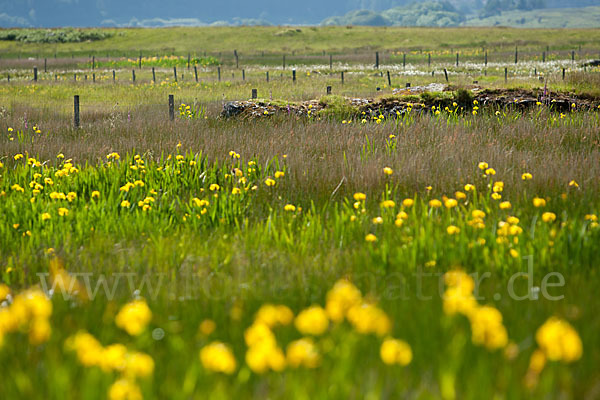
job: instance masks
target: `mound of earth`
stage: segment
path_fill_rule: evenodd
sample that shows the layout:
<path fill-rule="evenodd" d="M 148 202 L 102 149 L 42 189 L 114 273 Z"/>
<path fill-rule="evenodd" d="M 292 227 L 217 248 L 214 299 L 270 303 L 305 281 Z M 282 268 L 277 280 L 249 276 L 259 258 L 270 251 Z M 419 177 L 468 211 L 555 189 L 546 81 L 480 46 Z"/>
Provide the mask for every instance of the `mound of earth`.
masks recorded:
<path fill-rule="evenodd" d="M 492 89 L 475 86 L 459 88 L 441 84 L 432 84 L 409 88 L 395 89 L 391 95 L 371 99 L 367 98 L 346 98 L 336 97 L 345 103 L 346 109 L 351 110 L 352 117 L 371 119 L 381 115 L 386 116 L 400 115 L 409 111 L 419 113 L 448 108 L 460 112 L 470 112 L 476 104 L 479 107 L 492 107 L 496 109 L 511 109 L 524 110 L 536 106 L 546 106 L 557 112 L 598 109 L 600 102 L 598 98 L 579 96 L 571 93 L 555 92 L 543 88 L 537 89 Z M 235 117 L 242 118 L 262 118 L 276 115 L 305 116 L 317 116 L 332 106 L 328 96 L 321 99 L 294 103 L 277 102 L 266 100 L 233 101 L 225 104 L 221 116 L 225 118 Z"/>

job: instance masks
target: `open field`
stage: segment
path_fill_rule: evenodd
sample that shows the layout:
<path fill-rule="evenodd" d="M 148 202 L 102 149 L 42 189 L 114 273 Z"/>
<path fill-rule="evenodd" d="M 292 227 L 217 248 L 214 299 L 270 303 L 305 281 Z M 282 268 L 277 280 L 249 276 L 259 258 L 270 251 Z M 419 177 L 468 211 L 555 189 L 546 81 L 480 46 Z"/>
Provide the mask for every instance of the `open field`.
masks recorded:
<path fill-rule="evenodd" d="M 280 37 L 281 28 L 127 30 L 105 41 L 47 46 L 0 43 L 0 339 L 0 386 L 6 399 L 201 399 L 205 398 L 344 399 L 597 399 L 600 395 L 597 306 L 600 194 L 600 70 L 581 65 L 600 49 L 597 31 L 505 30 L 465 30 L 342 28 L 301 28 L 301 33 Z M 293 107 L 312 99 L 319 106 L 305 116 L 277 111 L 252 117 L 224 118 L 220 114 L 226 102 L 249 99 L 254 88 L 263 107 Z M 552 94 L 525 109 L 474 102 L 473 88 L 521 89 L 542 94 L 545 86 Z M 362 115 L 346 98 L 394 99 L 416 103 L 396 114 Z M 417 61 L 402 65 L 403 48 L 383 39 L 401 35 L 439 55 L 430 66 L 424 52 Z M 483 61 L 479 41 L 504 43 L 507 59 Z M 186 56 L 198 46 L 219 62 L 198 67 L 198 82 Z M 412 87 L 434 83 L 451 85 L 445 92 L 401 95 L 408 81 Z M 169 61 L 149 57 L 150 53 L 179 52 L 177 83 Z M 439 37 L 450 38 L 461 31 L 453 45 L 467 60 L 458 65 Z M 568 111 L 558 111 L 550 99 L 564 92 L 576 99 Z M 238 69 L 231 58 L 218 57 L 237 40 L 242 64 Z M 513 63 L 515 42 L 531 45 L 530 57 Z M 50 55 L 47 73 L 39 60 L 18 59 L 18 52 Z M 117 52 L 149 53 L 140 69 Z M 552 39 L 557 52 L 545 62 L 533 58 Z M 308 53 L 358 50 L 329 66 L 329 56 Z M 81 99 L 80 128 L 73 127 L 73 95 Z M 280 67 L 280 54 L 297 49 L 296 62 Z M 175 95 L 175 120 L 169 118 L 167 98 Z M 373 51 L 383 51 L 379 71 L 372 66 Z M 94 56 L 94 70 L 87 55 L 93 51 L 108 51 L 112 56 Z M 581 43 L 583 49 L 574 63 L 569 52 Z M 368 41 L 375 33 L 382 38 L 380 47 Z M 32 82 L 32 67 L 38 67 L 38 82 Z M 261 50 L 272 53 L 272 61 L 264 61 Z M 243 54 L 256 55 L 250 64 Z"/>

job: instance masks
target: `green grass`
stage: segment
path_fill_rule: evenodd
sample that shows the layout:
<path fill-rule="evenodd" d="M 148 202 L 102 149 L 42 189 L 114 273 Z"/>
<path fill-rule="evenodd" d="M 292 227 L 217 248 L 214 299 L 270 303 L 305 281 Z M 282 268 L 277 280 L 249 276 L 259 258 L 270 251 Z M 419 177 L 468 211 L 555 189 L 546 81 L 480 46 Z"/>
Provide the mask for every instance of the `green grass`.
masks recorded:
<path fill-rule="evenodd" d="M 15 58 L 19 53 L 23 57 L 42 55 L 52 58 L 55 53 L 60 57 L 95 55 L 102 58 L 108 54 L 113 57 L 122 56 L 138 58 L 140 51 L 146 56 L 177 54 L 181 56 L 193 55 L 202 56 L 205 52 L 231 64 L 234 60 L 234 50 L 238 50 L 241 64 L 282 65 L 282 54 L 287 55 L 287 61 L 292 63 L 301 56 L 304 62 L 308 59 L 325 64 L 329 62 L 329 53 L 333 54 L 336 61 L 361 57 L 374 63 L 374 50 L 382 51 L 382 62 L 386 61 L 388 52 L 446 51 L 450 54 L 457 51 L 467 54 L 485 48 L 494 53 L 505 53 L 508 60 L 515 46 L 519 46 L 523 52 L 530 51 L 538 55 L 548 46 L 554 51 L 570 51 L 581 46 L 593 54 L 597 54 L 598 31 L 593 29 L 574 29 L 568 30 L 548 29 L 480 28 L 412 28 L 378 27 L 302 27 L 293 35 L 285 35 L 286 27 L 212 27 L 205 28 L 117 29 L 105 29 L 112 37 L 99 41 L 84 43 L 65 43 L 48 45 L 8 42 L 0 42 L 0 56 Z"/>
<path fill-rule="evenodd" d="M 340 66 L 297 65 L 297 83 L 291 82 L 291 71 L 263 65 L 245 66 L 246 82 L 231 64 L 221 65 L 222 81 L 217 80 L 215 67 L 199 69 L 200 84 L 184 66 L 176 84 L 169 67 L 157 67 L 157 83 L 152 84 L 150 68 L 137 69 L 133 85 L 129 68 L 117 69 L 117 81 L 113 84 L 111 68 L 79 69 L 88 59 L 61 59 L 35 84 L 31 82 L 31 61 L 2 59 L 3 74 L 11 73 L 11 84 L 0 83 L 0 282 L 0 295 L 9 287 L 13 296 L 0 306 L 0 387 L 5 398 L 106 400 L 115 381 L 127 374 L 119 362 L 108 368 L 109 352 L 85 366 L 72 348 L 72 336 L 86 330 L 104 346 L 123 344 L 129 352 L 143 352 L 152 358 L 155 367 L 148 376 L 132 378 L 146 399 L 312 398 L 509 399 L 593 397 L 598 384 L 597 367 L 600 361 L 596 289 L 599 283 L 597 255 L 600 231 L 595 218 L 600 214 L 600 113 L 578 109 L 562 115 L 541 105 L 525 111 L 480 105 L 477 112 L 414 112 L 362 122 L 347 98 L 397 99 L 474 106 L 467 90 L 475 79 L 490 87 L 544 88 L 542 83 L 523 69 L 506 84 L 499 66 L 487 73 L 435 63 L 436 74 L 411 75 L 393 69 L 393 88 L 445 81 L 440 68 L 448 68 L 455 92 L 394 97 L 385 79 L 358 55 L 347 69 L 344 85 L 339 80 Z M 317 368 L 293 367 L 260 373 L 246 359 L 248 348 L 244 335 L 264 304 L 285 304 L 296 316 L 312 305 L 326 306 L 329 289 L 346 277 L 360 290 L 363 300 L 376 305 L 392 321 L 389 331 L 381 318 L 366 327 L 381 330 L 382 335 L 359 333 L 373 311 L 355 320 L 328 324 L 323 334 L 309 335 L 292 323 L 271 328 L 277 348 L 286 353 L 289 343 L 310 335 L 320 358 Z M 473 341 L 473 319 L 444 313 L 444 273 L 459 268 L 473 275 L 477 284 L 477 305 L 497 308 L 509 338 L 498 349 L 489 349 Z M 538 375 L 532 372 L 530 361 L 538 346 L 536 331 L 553 315 L 569 322 L 582 342 L 583 356 L 575 362 L 549 361 Z M 260 98 L 280 106 L 318 98 L 328 106 L 322 116 L 302 117 L 277 114 L 255 119 L 220 119 L 222 101 L 248 99 L 256 87 Z M 547 64 L 548 88 L 597 96 L 597 70 L 571 70 L 564 82 L 555 64 Z M 214 340 L 228 344 L 237 363 L 231 375 L 212 371 L 200 361 L 199 352 Z M 144 298 L 153 314 L 137 335 L 130 335 L 117 323 L 119 310 L 134 298 Z M 407 342 L 414 356 L 407 366 L 385 364 L 380 357 L 380 346 L 387 336 Z M 43 329 L 45 302 L 38 297 L 33 308 L 20 308 L 26 290 L 38 288 L 50 296 L 49 337 Z M 81 95 L 81 129 L 73 128 L 73 94 Z M 192 30 L 123 30 L 127 34 L 159 35 Z M 176 120 L 168 119 L 167 95 L 175 94 Z M 76 291 L 62 291 L 57 279 L 75 282 Z M 244 40 L 256 35 L 285 28 L 255 28 Z M 586 31 L 559 31 L 566 41 Z M 176 111 L 183 102 L 194 111 L 191 117 Z M 206 319 L 215 322 L 215 331 L 206 330 Z M 477 166 L 485 160 L 496 174 Z M 355 192 L 364 192 L 367 200 L 355 200 Z M 544 199 L 545 205 L 536 208 L 533 198 Z M 333 96 L 324 96 L 327 85 L 333 86 Z M 533 42 L 539 31 L 526 31 Z M 236 31 L 218 28 L 210 34 Z M 366 27 L 349 31 L 375 32 Z M 113 45 L 106 41 L 83 45 Z M 332 48 L 346 44 L 323 42 Z M 486 216 L 475 221 L 478 209 Z"/>

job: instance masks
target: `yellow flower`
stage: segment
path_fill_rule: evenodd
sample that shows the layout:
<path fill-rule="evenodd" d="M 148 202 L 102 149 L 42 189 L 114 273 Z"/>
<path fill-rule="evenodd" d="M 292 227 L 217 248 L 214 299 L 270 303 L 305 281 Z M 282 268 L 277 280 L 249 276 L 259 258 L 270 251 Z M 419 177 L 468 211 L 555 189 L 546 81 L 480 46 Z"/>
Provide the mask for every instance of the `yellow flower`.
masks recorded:
<path fill-rule="evenodd" d="M 200 352 L 200 359 L 204 368 L 215 372 L 219 372 L 227 374 L 231 374 L 235 372 L 237 364 L 233 353 L 229 347 L 223 343 L 219 342 L 213 342 L 202 348 Z"/>
<path fill-rule="evenodd" d="M 21 153 L 14 155 L 14 160 L 16 161 L 23 158 L 23 154 L 19 154 Z"/>
<path fill-rule="evenodd" d="M 144 300 L 135 300 L 123 306 L 115 318 L 115 322 L 117 326 L 125 330 L 129 335 L 136 336 L 143 332 L 146 326 L 152 318 L 152 313 Z"/>
<path fill-rule="evenodd" d="M 286 204 L 284 207 L 284 210 L 287 211 L 292 212 L 296 210 L 296 207 L 294 205 L 290 204 Z"/>
<path fill-rule="evenodd" d="M 571 187 L 573 187 L 578 188 L 579 186 L 579 185 L 575 180 L 571 180 L 568 185 Z"/>
<path fill-rule="evenodd" d="M 282 171 L 276 171 L 274 175 L 276 179 L 284 177 L 285 175 L 286 174 Z"/>
<path fill-rule="evenodd" d="M 302 366 L 309 368 L 316 368 L 320 362 L 320 356 L 311 338 L 303 338 L 292 342 L 287 347 L 287 361 L 290 366 L 296 368 Z"/>
<path fill-rule="evenodd" d="M 13 184 L 11 187 L 12 190 L 18 192 L 22 192 L 22 193 L 24 192 L 24 188 L 17 184 Z"/>
<path fill-rule="evenodd" d="M 372 222 L 374 224 L 382 224 L 383 222 L 383 218 L 379 216 L 374 218 L 373 217 Z"/>
<path fill-rule="evenodd" d="M 377 237 L 373 234 L 370 233 L 366 235 L 365 240 L 368 242 L 375 242 L 377 239 Z"/>
<path fill-rule="evenodd" d="M 42 221 L 45 221 L 51 219 L 51 215 L 48 213 L 43 213 L 41 216 Z"/>
<path fill-rule="evenodd" d="M 270 178 L 267 178 L 265 181 L 265 185 L 269 187 L 274 186 L 276 182 L 274 182 L 276 181 Z"/>
<path fill-rule="evenodd" d="M 452 198 L 451 198 L 444 200 L 444 206 L 449 209 L 456 207 L 458 204 L 457 200 Z"/>
<path fill-rule="evenodd" d="M 451 225 L 447 227 L 447 233 L 450 235 L 455 235 L 459 233 L 460 233 L 460 228 L 456 227 L 458 226 Z"/>
<path fill-rule="evenodd" d="M 129 377 L 133 378 L 138 377 L 147 377 L 153 374 L 154 368 L 154 361 L 149 355 L 138 352 L 133 353 L 126 353 L 125 358 L 124 374 Z"/>
<path fill-rule="evenodd" d="M 109 400 L 142 400 L 142 394 L 139 388 L 136 383 L 128 379 L 123 378 L 118 380 L 112 384 L 109 390 L 108 396 Z"/>
<path fill-rule="evenodd" d="M 393 170 L 389 167 L 384 167 L 383 170 L 384 174 L 389 176 L 393 174 Z"/>
<path fill-rule="evenodd" d="M 232 194 L 235 195 L 236 195 L 241 193 L 241 189 L 236 187 L 232 188 Z"/>
<path fill-rule="evenodd" d="M 213 320 L 209 319 L 205 319 L 200 323 L 199 327 L 199 331 L 202 335 L 207 336 L 209 336 L 216 328 L 216 324 Z"/>
<path fill-rule="evenodd" d="M 488 169 L 489 166 L 487 162 L 479 162 L 478 167 L 480 170 L 484 170 Z"/>
<path fill-rule="evenodd" d="M 6 284 L 0 283 L 0 302 L 6 299 L 9 294 L 11 293 L 10 289 Z"/>
<path fill-rule="evenodd" d="M 100 192 L 98 191 L 92 191 L 91 196 L 91 198 L 99 198 L 100 194 Z"/>
<path fill-rule="evenodd" d="M 401 211 L 396 215 L 396 219 L 399 219 L 404 220 L 408 219 L 408 215 L 405 211 Z"/>
<path fill-rule="evenodd" d="M 510 249 L 509 253 L 513 258 L 517 258 L 519 255 L 518 251 L 514 249 Z"/>
<path fill-rule="evenodd" d="M 391 208 L 395 207 L 395 202 L 392 200 L 386 200 L 382 202 L 381 205 L 382 208 Z"/>
<path fill-rule="evenodd" d="M 129 190 L 135 186 L 133 183 L 127 182 L 126 184 L 121 187 L 120 186 L 120 191 L 128 192 Z"/>
<path fill-rule="evenodd" d="M 429 206 L 433 208 L 438 208 L 442 206 L 442 204 L 440 200 L 436 199 L 433 199 L 429 201 Z"/>
<path fill-rule="evenodd" d="M 221 188 L 220 187 L 218 184 L 214 183 L 212 184 L 210 184 L 209 189 L 211 191 L 217 191 Z"/>
<path fill-rule="evenodd" d="M 299 313 L 295 320 L 295 326 L 302 334 L 315 335 L 321 335 L 326 331 L 329 325 L 329 320 L 326 311 L 319 306 L 314 305 L 304 310 Z"/>
<path fill-rule="evenodd" d="M 123 200 L 120 204 L 120 205 L 122 208 L 126 208 L 130 207 L 130 202 L 126 200 Z"/>
<path fill-rule="evenodd" d="M 523 181 L 530 180 L 533 178 L 531 173 L 527 173 L 527 172 L 522 174 L 522 179 Z"/>
<path fill-rule="evenodd" d="M 414 200 L 410 198 L 409 198 L 402 200 L 402 205 L 407 208 L 413 206 L 414 202 Z"/>
<path fill-rule="evenodd" d="M 510 202 L 508 201 L 504 201 L 499 204 L 500 209 L 505 210 L 507 210 L 511 208 L 512 206 Z"/>
<path fill-rule="evenodd" d="M 473 218 L 477 218 L 481 219 L 485 218 L 486 215 L 485 212 L 481 211 L 482 210 L 474 209 L 471 214 Z"/>
<path fill-rule="evenodd" d="M 59 216 L 67 216 L 69 212 L 69 210 L 65 208 L 62 208 L 62 207 L 58 209 L 58 212 Z"/>
<path fill-rule="evenodd" d="M 384 311 L 377 307 L 376 305 L 368 303 L 362 303 L 353 306 L 348 311 L 347 318 L 357 332 L 363 334 L 368 334 L 373 333 L 382 336 L 387 335 L 391 329 L 391 321 Z"/>
<path fill-rule="evenodd" d="M 540 348 L 549 360 L 556 361 L 572 362 L 581 358 L 583 351 L 581 339 L 573 327 L 567 322 L 555 317 L 551 317 L 536 331 L 536 340 Z"/>
<path fill-rule="evenodd" d="M 533 200 L 533 204 L 534 206 L 539 208 L 541 207 L 545 207 L 546 205 L 546 200 L 542 198 L 535 197 Z"/>
<path fill-rule="evenodd" d="M 502 197 L 502 195 L 496 192 L 494 192 L 493 194 L 492 192 L 492 196 L 491 194 L 492 199 L 496 200 L 500 200 Z"/>
<path fill-rule="evenodd" d="M 263 324 L 270 328 L 279 325 L 288 325 L 294 320 L 294 315 L 290 308 L 284 305 L 265 304 L 261 306 L 256 315 L 255 320 L 256 323 Z"/>
<path fill-rule="evenodd" d="M 485 170 L 485 175 L 492 175 L 492 176 L 496 174 L 496 172 L 494 168 L 489 168 Z"/>
<path fill-rule="evenodd" d="M 513 216 L 509 216 L 507 219 L 507 222 L 512 225 L 516 225 L 520 222 L 519 218 Z"/>
<path fill-rule="evenodd" d="M 364 193 L 358 192 L 356 193 L 354 193 L 353 198 L 357 201 L 364 201 L 366 199 L 366 195 Z"/>
<path fill-rule="evenodd" d="M 587 221 L 596 222 L 598 221 L 598 217 L 594 214 L 588 214 L 583 218 Z"/>
<path fill-rule="evenodd" d="M 471 324 L 472 338 L 473 343 L 477 345 L 482 345 L 491 350 L 502 348 L 506 346 L 508 342 L 508 334 L 502 322 L 502 315 L 496 308 L 489 306 L 482 306 L 480 307 L 476 307 L 468 316 Z"/>
<path fill-rule="evenodd" d="M 463 200 L 467 197 L 465 193 L 458 191 L 456 191 L 455 194 L 456 199 L 459 200 Z"/>
<path fill-rule="evenodd" d="M 389 365 L 398 364 L 402 366 L 408 365 L 412 360 L 413 354 L 410 346 L 406 342 L 397 339 L 387 338 L 383 342 L 380 348 L 380 354 L 381 358 L 384 363 Z"/>
<path fill-rule="evenodd" d="M 546 212 L 542 214 L 542 220 L 545 222 L 552 222 L 556 220 L 556 214 L 555 214 L 551 212 Z"/>
<path fill-rule="evenodd" d="M 339 279 L 334 285 L 327 294 L 326 303 L 326 312 L 330 319 L 335 322 L 341 322 L 346 316 L 348 311 L 353 307 L 362 303 L 362 296 L 359 290 L 352 283 L 345 279 Z"/>

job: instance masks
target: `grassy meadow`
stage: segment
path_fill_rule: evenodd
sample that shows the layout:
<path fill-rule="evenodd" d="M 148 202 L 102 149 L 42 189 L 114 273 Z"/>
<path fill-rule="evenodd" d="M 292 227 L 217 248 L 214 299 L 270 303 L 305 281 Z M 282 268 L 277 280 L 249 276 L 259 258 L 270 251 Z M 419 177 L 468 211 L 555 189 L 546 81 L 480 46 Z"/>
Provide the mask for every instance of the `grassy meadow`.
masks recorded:
<path fill-rule="evenodd" d="M 120 29 L 110 38 L 99 42 L 52 45 L 0 43 L 0 387 L 6 399 L 356 399 L 594 399 L 600 397 L 597 300 L 600 196 L 599 68 L 583 68 L 579 62 L 599 52 L 597 31 L 575 30 L 336 28 L 250 28 Z M 326 86 L 332 86 L 334 95 L 352 98 L 392 96 L 392 89 L 445 82 L 444 67 L 456 92 L 473 87 L 543 89 L 573 93 L 594 103 L 594 109 L 573 108 L 563 114 L 541 103 L 526 110 L 470 104 L 467 112 L 458 106 L 370 119 L 347 117 L 342 108 L 305 117 L 275 113 L 256 118 L 224 118 L 219 115 L 226 101 L 247 100 L 255 88 L 261 101 L 281 104 L 324 98 Z M 483 65 L 481 48 L 501 42 L 507 58 Z M 81 98 L 81 127 L 73 127 L 73 95 Z M 516 44 L 531 49 L 517 65 L 510 58 Z M 455 67 L 450 45 L 472 59 Z M 206 63 L 187 69 L 187 52 L 202 60 L 206 48 Z M 296 51 L 296 58 L 284 70 L 279 63 L 281 54 Z M 548 42 L 556 52 L 544 64 L 538 56 Z M 373 67 L 373 53 L 378 47 L 383 53 L 380 71 Z M 175 120 L 169 120 L 167 98 L 175 95 Z M 134 65 L 139 49 L 146 53 L 141 70 Z M 437 51 L 440 58 L 429 67 L 426 52 Z M 583 49 L 573 64 L 570 51 L 581 44 Z M 238 69 L 231 57 L 234 46 L 241 55 Z M 402 53 L 411 51 L 412 62 L 402 66 Z M 39 67 L 38 82 L 32 82 L 32 66 Z M 330 69 L 328 53 L 340 53 Z M 504 80 L 504 66 L 511 65 L 511 75 Z M 43 56 L 48 55 L 48 71 L 43 73 Z"/>

